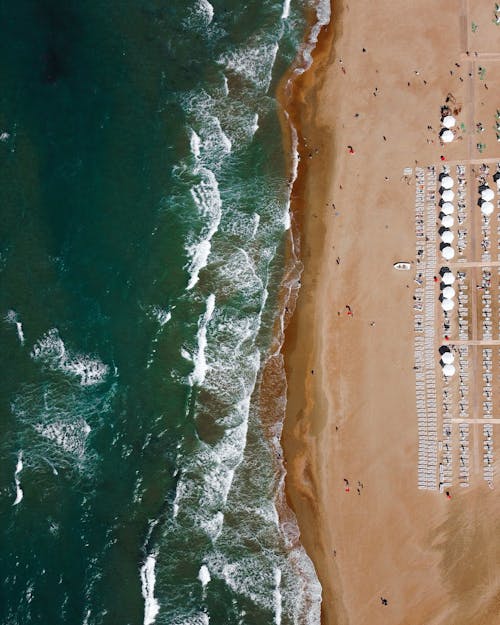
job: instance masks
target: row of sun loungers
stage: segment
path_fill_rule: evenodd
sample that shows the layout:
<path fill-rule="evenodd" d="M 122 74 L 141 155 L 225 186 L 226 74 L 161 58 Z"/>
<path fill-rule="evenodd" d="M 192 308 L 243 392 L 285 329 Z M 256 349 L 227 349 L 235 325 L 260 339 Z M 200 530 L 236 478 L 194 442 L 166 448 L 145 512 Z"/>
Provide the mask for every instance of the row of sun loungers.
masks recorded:
<path fill-rule="evenodd" d="M 468 243 L 468 234 L 466 226 L 467 215 L 466 204 L 466 186 L 465 167 L 458 164 L 456 169 L 458 182 L 457 189 L 457 220 L 458 226 L 457 239 L 457 249 L 460 257 L 464 256 Z"/>
<path fill-rule="evenodd" d="M 437 408 L 434 343 L 435 335 L 435 292 L 434 275 L 437 259 L 436 230 L 436 173 L 433 166 L 426 169 L 417 168 L 415 172 L 416 183 L 415 219 L 417 254 L 417 288 L 415 292 L 415 356 L 416 378 L 416 401 L 419 439 L 418 458 L 418 487 L 422 489 L 437 490 L 438 453 L 437 426 Z"/>

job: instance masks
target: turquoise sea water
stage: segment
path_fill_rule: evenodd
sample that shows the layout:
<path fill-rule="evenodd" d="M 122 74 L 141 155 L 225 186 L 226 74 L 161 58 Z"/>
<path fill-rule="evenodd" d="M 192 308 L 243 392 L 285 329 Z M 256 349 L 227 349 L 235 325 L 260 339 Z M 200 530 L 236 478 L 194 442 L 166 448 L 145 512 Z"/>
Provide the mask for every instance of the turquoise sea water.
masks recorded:
<path fill-rule="evenodd" d="M 278 79 L 295 58 L 299 68 L 307 64 L 309 48 L 303 46 L 306 9 L 316 9 L 319 22 L 328 18 L 328 6 L 306 2 L 186 0 L 161 1 L 0 0 L 0 212 L 0 520 L 0 622 L 4 625 L 135 625 L 278 624 L 318 622 L 320 591 L 312 565 L 294 538 L 298 529 L 279 525 L 275 504 L 282 488 L 282 471 L 273 459 L 275 443 L 264 436 L 258 410 L 259 373 L 269 350 L 288 231 L 288 166 L 284 156 L 274 93 Z"/>

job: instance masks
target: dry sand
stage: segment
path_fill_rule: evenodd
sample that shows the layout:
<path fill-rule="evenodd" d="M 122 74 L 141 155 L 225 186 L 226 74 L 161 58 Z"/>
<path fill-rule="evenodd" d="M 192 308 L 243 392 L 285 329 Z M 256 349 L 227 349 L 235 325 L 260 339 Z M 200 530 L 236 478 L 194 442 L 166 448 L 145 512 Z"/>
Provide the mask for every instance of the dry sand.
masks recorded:
<path fill-rule="evenodd" d="M 500 623 L 500 480 L 492 492 L 478 480 L 471 489 L 453 489 L 451 502 L 441 494 L 417 490 L 417 452 L 412 301 L 414 272 L 396 272 L 391 265 L 398 260 L 415 260 L 414 210 L 415 188 L 401 180 L 403 168 L 438 163 L 442 153 L 450 160 L 481 157 L 475 150 L 476 134 L 442 148 L 437 138 L 441 106 L 450 91 L 464 108 L 458 119 L 470 129 L 472 120 L 493 126 L 492 112 L 500 102 L 500 60 L 488 59 L 487 90 L 480 79 L 469 80 L 465 51 L 470 44 L 473 54 L 483 28 L 482 52 L 500 52 L 500 27 L 490 26 L 494 2 L 474 1 L 474 17 L 469 16 L 467 3 L 454 0 L 379 0 L 335 5 L 330 27 L 324 31 L 311 69 L 295 85 L 291 115 L 300 129 L 301 166 L 293 192 L 294 221 L 299 230 L 304 271 L 297 309 L 286 334 L 285 357 L 288 382 L 287 416 L 282 440 L 287 466 L 287 496 L 299 520 L 302 541 L 314 563 L 323 588 L 322 623 L 330 625 L 495 625 Z M 500 157 L 500 146 L 488 129 L 487 157 Z M 471 30 L 471 18 L 481 26 L 475 34 Z M 344 491 L 344 477 L 350 481 L 350 493 Z M 346 304 L 352 308 L 353 318 L 346 315 Z"/>

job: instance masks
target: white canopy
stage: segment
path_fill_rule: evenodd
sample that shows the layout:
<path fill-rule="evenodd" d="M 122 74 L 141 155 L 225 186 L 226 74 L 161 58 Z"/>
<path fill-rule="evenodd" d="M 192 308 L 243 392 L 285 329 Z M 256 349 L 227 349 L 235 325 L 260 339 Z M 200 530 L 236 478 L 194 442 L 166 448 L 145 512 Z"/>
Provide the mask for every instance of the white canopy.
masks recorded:
<path fill-rule="evenodd" d="M 481 193 L 481 199 L 485 200 L 486 201 L 491 201 L 494 197 L 494 191 L 490 188 L 485 188 Z"/>
<path fill-rule="evenodd" d="M 455 196 L 454 192 L 450 189 L 443 190 L 442 197 L 445 203 L 448 202 L 452 202 Z"/>
<path fill-rule="evenodd" d="M 453 273 L 451 272 L 445 272 L 442 277 L 442 282 L 446 285 L 452 285 L 455 281 L 455 277 Z"/>
<path fill-rule="evenodd" d="M 443 310 L 446 311 L 452 311 L 455 305 L 453 300 L 445 298 L 445 299 L 442 300 L 441 305 Z"/>
<path fill-rule="evenodd" d="M 441 238 L 444 243 L 446 243 L 451 244 L 454 239 L 454 235 L 450 230 L 446 229 L 441 234 Z"/>
<path fill-rule="evenodd" d="M 454 355 L 451 351 L 447 351 L 442 354 L 441 358 L 442 362 L 446 365 L 448 364 L 448 365 L 453 363 L 455 359 Z"/>
<path fill-rule="evenodd" d="M 452 299 L 454 296 L 455 298 L 455 289 L 451 286 L 445 286 L 445 287 L 442 292 L 443 296 L 447 299 Z"/>
<path fill-rule="evenodd" d="M 490 216 L 493 212 L 494 211 L 494 207 L 492 203 L 488 201 L 486 201 L 481 204 L 481 210 L 482 214 L 486 216 Z"/>
<path fill-rule="evenodd" d="M 452 377 L 455 373 L 456 369 L 455 368 L 452 364 L 446 364 L 443 368 L 443 374 L 447 377 Z"/>
<path fill-rule="evenodd" d="M 454 210 L 454 207 L 452 203 L 448 201 L 445 201 L 442 206 L 441 209 L 441 210 L 445 215 L 449 215 L 453 214 Z"/>
<path fill-rule="evenodd" d="M 454 182 L 453 180 L 450 176 L 446 176 L 442 178 L 441 182 L 441 186 L 445 189 L 450 189 L 454 186 Z"/>
<path fill-rule="evenodd" d="M 452 128 L 455 126 L 456 122 L 455 118 L 451 115 L 448 115 L 443 118 L 442 123 L 443 126 L 448 129 Z"/>
<path fill-rule="evenodd" d="M 454 135 L 452 131 L 448 129 L 446 129 L 441 133 L 441 138 L 444 143 L 449 143 L 453 141 L 454 139 Z"/>
<path fill-rule="evenodd" d="M 441 253 L 442 253 L 443 258 L 447 260 L 451 260 L 455 256 L 455 252 L 453 248 L 448 245 L 443 248 Z"/>
<path fill-rule="evenodd" d="M 449 228 L 453 226 L 454 224 L 454 218 L 450 215 L 444 215 L 441 221 L 443 226 L 447 228 Z"/>

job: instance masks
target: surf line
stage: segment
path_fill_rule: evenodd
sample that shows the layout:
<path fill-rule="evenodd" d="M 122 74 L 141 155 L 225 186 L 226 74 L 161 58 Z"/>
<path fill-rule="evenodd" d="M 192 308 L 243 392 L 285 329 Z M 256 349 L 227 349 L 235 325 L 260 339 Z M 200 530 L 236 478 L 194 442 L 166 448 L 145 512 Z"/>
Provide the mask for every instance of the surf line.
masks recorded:
<path fill-rule="evenodd" d="M 21 449 L 18 453 L 18 457 L 14 477 L 16 489 L 16 497 L 13 506 L 18 505 L 22 501 L 23 497 L 23 490 L 21 489 L 19 476 L 23 468 L 23 460 L 22 462 L 23 453 Z"/>
<path fill-rule="evenodd" d="M 155 568 L 157 556 L 157 552 L 153 552 L 146 556 L 146 560 L 141 569 L 140 574 L 142 585 L 142 593 L 144 601 L 144 616 L 143 625 L 152 625 L 155 621 L 157 615 L 160 609 L 160 605 L 154 595 L 155 583 L 156 583 Z"/>

